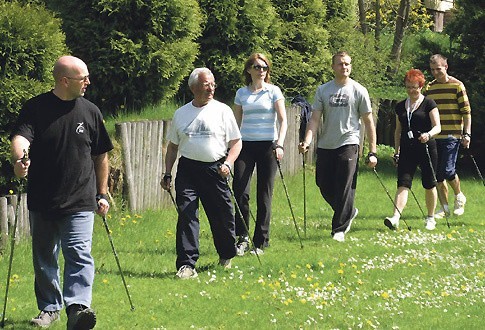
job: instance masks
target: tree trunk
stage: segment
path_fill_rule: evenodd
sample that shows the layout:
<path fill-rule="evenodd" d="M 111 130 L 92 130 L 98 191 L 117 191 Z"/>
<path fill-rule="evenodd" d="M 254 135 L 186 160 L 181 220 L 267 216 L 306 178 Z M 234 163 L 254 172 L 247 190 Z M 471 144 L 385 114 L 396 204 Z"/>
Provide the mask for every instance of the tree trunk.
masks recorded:
<path fill-rule="evenodd" d="M 400 62 L 400 58 L 402 49 L 402 45 L 405 32 L 408 22 L 411 3 L 411 0 L 401 0 L 398 12 L 396 23 L 396 27 L 393 44 L 391 51 L 390 57 L 391 61 L 387 71 L 390 76 L 394 75 L 398 70 Z"/>
<path fill-rule="evenodd" d="M 358 0 L 359 16 L 359 20 L 362 32 L 364 35 L 367 34 L 368 30 L 368 28 L 366 20 L 366 15 L 364 3 L 364 0 Z"/>

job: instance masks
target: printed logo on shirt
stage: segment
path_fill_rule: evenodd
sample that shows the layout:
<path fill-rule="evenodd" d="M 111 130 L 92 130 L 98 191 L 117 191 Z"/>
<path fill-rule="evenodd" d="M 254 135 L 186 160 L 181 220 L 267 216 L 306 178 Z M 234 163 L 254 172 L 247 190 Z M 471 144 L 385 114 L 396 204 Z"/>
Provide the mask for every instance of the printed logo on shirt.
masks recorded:
<path fill-rule="evenodd" d="M 332 107 L 347 107 L 349 104 L 349 96 L 345 94 L 338 93 L 331 95 L 331 96 L 329 100 L 329 105 Z"/>
<path fill-rule="evenodd" d="M 207 124 L 200 120 L 196 119 L 188 126 L 182 131 L 188 136 L 192 138 L 206 138 L 212 136 L 216 135 L 215 134 Z"/>
<path fill-rule="evenodd" d="M 83 134 L 85 130 L 84 126 L 84 122 L 80 122 L 82 123 L 77 123 L 76 133 L 79 134 Z"/>

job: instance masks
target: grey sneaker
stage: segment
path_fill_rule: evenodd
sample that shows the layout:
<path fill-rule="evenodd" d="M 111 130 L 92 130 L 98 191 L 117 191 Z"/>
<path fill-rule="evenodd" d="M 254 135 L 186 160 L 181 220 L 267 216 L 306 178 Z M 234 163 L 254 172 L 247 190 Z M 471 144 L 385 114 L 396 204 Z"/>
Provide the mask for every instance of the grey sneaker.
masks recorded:
<path fill-rule="evenodd" d="M 67 330 L 86 330 L 93 329 L 96 324 L 96 315 L 93 309 L 89 308 L 77 308 L 79 309 L 74 308 L 68 315 Z"/>
<path fill-rule="evenodd" d="M 177 277 L 181 279 L 189 279 L 198 277 L 198 275 L 195 269 L 188 265 L 184 265 L 180 267 L 176 274 Z"/>
<path fill-rule="evenodd" d="M 225 269 L 230 269 L 232 267 L 231 260 L 232 259 L 226 259 L 220 258 L 218 264 L 220 266 L 224 268 Z"/>
<path fill-rule="evenodd" d="M 58 311 L 41 311 L 38 315 L 38 316 L 32 319 L 31 320 L 31 325 L 37 327 L 41 327 L 46 328 L 50 326 L 55 322 L 59 320 L 60 320 L 60 312 Z"/>

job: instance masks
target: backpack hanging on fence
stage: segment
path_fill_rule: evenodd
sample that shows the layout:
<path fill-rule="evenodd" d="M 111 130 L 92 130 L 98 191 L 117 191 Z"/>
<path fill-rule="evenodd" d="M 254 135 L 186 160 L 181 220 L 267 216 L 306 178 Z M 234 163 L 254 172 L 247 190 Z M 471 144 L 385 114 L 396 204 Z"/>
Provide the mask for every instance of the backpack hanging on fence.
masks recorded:
<path fill-rule="evenodd" d="M 296 98 L 295 96 L 291 102 L 292 104 L 300 106 L 301 109 L 300 116 L 299 138 L 300 142 L 304 140 L 305 136 L 306 128 L 311 116 L 311 106 L 309 103 L 305 98 L 300 95 L 296 96 Z"/>

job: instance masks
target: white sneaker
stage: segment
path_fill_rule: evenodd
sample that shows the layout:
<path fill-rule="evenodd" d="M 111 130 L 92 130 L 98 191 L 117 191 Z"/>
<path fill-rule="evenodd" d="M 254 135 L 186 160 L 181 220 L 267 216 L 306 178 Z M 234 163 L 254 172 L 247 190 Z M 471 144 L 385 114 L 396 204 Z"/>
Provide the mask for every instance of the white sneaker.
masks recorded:
<path fill-rule="evenodd" d="M 254 248 L 256 249 L 252 249 L 251 248 L 250 253 L 254 255 L 257 254 L 259 257 L 259 255 L 263 255 L 264 254 L 264 250 L 260 248 Z"/>
<path fill-rule="evenodd" d="M 464 211 L 464 207 L 466 203 L 466 199 L 465 195 L 461 192 L 459 194 L 455 196 L 454 208 L 454 212 L 453 213 L 458 216 L 459 216 L 463 215 Z"/>
<path fill-rule="evenodd" d="M 198 275 L 195 269 L 188 265 L 182 265 L 177 272 L 176 276 L 181 279 L 189 279 L 198 277 Z"/>
<path fill-rule="evenodd" d="M 425 221 L 425 228 L 428 230 L 434 230 L 436 227 L 436 222 L 434 218 L 432 217 L 427 217 Z"/>
<path fill-rule="evenodd" d="M 434 215 L 434 218 L 437 219 L 442 219 L 450 216 L 450 212 L 448 208 L 447 210 L 446 207 L 444 211 L 442 207 L 441 209 L 437 211 Z"/>
<path fill-rule="evenodd" d="M 345 233 L 343 232 L 338 232 L 333 235 L 333 239 L 339 242 L 344 242 L 345 238 Z"/>
<path fill-rule="evenodd" d="M 348 233 L 351 227 L 353 220 L 357 217 L 358 213 L 358 209 L 356 207 L 352 217 L 351 218 L 349 224 L 346 229 L 345 228 L 344 234 Z"/>
<path fill-rule="evenodd" d="M 386 217 L 384 221 L 384 225 L 388 227 L 388 228 L 392 230 L 396 230 L 399 226 L 399 217 L 394 216 L 392 217 Z"/>

